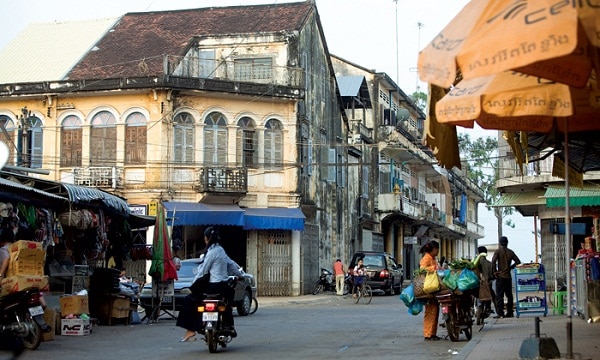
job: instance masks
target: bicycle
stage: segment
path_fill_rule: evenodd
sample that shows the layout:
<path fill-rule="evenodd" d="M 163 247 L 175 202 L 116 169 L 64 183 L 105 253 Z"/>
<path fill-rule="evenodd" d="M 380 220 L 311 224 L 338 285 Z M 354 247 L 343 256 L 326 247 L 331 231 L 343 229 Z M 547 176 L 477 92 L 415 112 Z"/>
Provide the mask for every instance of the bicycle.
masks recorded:
<path fill-rule="evenodd" d="M 354 303 L 358 303 L 361 299 L 366 304 L 370 304 L 370 303 L 372 299 L 372 289 L 363 279 L 363 283 L 359 285 L 354 286 L 352 296 Z"/>

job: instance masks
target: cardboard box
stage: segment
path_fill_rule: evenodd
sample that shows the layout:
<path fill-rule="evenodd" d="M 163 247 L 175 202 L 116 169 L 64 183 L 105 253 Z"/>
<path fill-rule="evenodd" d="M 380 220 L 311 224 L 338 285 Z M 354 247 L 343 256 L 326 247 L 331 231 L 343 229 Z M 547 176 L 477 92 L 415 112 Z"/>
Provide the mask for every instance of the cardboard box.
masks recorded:
<path fill-rule="evenodd" d="M 28 275 L 17 275 L 3 278 L 0 284 L 1 287 L 0 296 L 3 296 L 7 294 L 25 289 L 31 287 L 36 287 L 40 289 L 40 291 L 48 291 L 49 289 L 48 276 Z"/>
<path fill-rule="evenodd" d="M 57 312 L 55 309 L 51 308 L 46 308 L 44 312 L 44 316 L 43 317 L 45 322 L 51 327 L 52 331 L 50 332 L 42 332 L 42 341 L 53 341 L 55 338 L 56 326 L 56 322 Z"/>
<path fill-rule="evenodd" d="M 60 311 L 63 316 L 66 316 L 71 314 L 76 315 L 85 314 L 89 314 L 88 295 L 66 295 L 59 298 L 60 307 Z"/>
<path fill-rule="evenodd" d="M 129 318 L 130 314 L 130 304 L 131 302 L 129 298 L 115 298 L 113 301 L 112 306 L 111 317 L 116 318 Z"/>
<path fill-rule="evenodd" d="M 19 249 L 19 250 L 11 252 L 11 261 L 15 261 L 19 260 L 22 261 L 39 261 L 44 262 L 46 253 L 43 249 Z"/>
<path fill-rule="evenodd" d="M 61 335 L 65 336 L 82 336 L 91 334 L 92 328 L 91 322 L 88 318 L 87 320 L 81 319 L 61 319 Z"/>
<path fill-rule="evenodd" d="M 42 250 L 42 243 L 40 242 L 25 240 L 20 240 L 15 242 L 11 245 L 9 247 L 10 252 L 15 252 L 24 249 Z"/>
<path fill-rule="evenodd" d="M 24 275 L 33 275 L 44 276 L 44 264 L 43 260 L 38 261 L 22 260 L 19 256 L 19 252 L 12 252 L 9 264 L 7 271 L 7 276 Z"/>

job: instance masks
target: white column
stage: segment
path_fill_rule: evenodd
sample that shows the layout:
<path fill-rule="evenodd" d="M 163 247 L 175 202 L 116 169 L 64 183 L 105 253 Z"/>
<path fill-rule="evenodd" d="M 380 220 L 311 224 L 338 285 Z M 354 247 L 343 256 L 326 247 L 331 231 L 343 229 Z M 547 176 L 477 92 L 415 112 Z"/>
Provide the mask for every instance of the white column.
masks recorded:
<path fill-rule="evenodd" d="M 291 238 L 292 242 L 291 246 L 292 268 L 292 296 L 300 296 L 301 294 L 300 283 L 301 285 L 301 275 L 300 252 L 300 248 L 301 236 L 299 231 L 292 231 L 292 235 Z"/>

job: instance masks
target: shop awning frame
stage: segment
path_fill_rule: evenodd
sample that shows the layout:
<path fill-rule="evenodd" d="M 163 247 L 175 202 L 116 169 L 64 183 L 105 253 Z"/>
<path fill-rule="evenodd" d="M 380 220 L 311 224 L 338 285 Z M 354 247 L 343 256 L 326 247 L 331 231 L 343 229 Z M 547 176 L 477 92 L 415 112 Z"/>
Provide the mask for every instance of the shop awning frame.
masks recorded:
<path fill-rule="evenodd" d="M 287 230 L 292 230 L 303 231 L 305 223 L 305 216 L 299 208 L 244 208 L 244 230 L 268 230 L 272 229 Z"/>

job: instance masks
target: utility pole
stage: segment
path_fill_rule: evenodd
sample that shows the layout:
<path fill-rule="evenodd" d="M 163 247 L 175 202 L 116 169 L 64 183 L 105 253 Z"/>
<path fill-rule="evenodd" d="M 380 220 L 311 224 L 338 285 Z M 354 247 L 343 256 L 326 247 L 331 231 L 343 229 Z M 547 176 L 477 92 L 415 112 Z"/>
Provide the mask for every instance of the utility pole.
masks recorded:
<path fill-rule="evenodd" d="M 420 36 L 421 28 L 424 27 L 424 24 L 419 21 L 417 23 L 418 28 L 417 47 L 417 54 L 419 53 L 420 49 Z M 418 68 L 417 66 L 416 75 L 416 83 L 415 92 L 419 92 L 420 91 L 419 80 L 419 75 Z"/>

